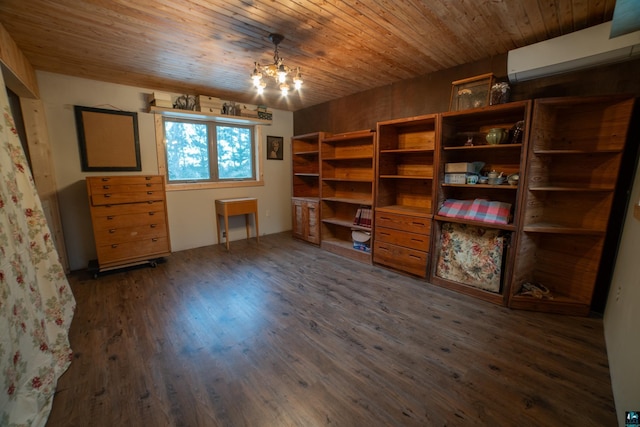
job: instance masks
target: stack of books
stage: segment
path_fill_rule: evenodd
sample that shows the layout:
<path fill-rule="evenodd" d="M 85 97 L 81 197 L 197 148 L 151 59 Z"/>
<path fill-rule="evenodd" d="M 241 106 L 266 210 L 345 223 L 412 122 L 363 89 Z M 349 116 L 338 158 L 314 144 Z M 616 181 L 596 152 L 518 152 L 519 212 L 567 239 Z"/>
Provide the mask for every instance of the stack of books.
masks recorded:
<path fill-rule="evenodd" d="M 150 105 L 163 108 L 173 108 L 173 104 L 171 94 L 163 92 L 152 92 L 150 99 Z"/>
<path fill-rule="evenodd" d="M 357 209 L 353 224 L 357 225 L 362 227 L 371 228 L 372 224 L 372 209 L 368 206 L 362 206 Z"/>
<path fill-rule="evenodd" d="M 202 95 L 198 95 L 196 103 L 196 110 L 198 111 L 217 114 L 221 114 L 222 106 L 223 108 L 223 103 L 221 99 L 216 97 Z"/>

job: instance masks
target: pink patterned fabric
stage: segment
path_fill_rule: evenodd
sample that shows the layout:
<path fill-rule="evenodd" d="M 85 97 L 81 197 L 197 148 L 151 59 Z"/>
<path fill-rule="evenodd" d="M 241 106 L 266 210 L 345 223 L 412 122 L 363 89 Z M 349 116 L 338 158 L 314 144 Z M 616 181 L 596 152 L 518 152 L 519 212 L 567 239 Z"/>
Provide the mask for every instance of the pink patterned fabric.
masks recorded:
<path fill-rule="evenodd" d="M 436 276 L 456 282 L 498 293 L 500 289 L 502 259 L 504 244 L 504 238 L 499 230 L 462 224 L 444 223 L 441 230 L 441 248 L 436 267 Z"/>
<path fill-rule="evenodd" d="M 45 426 L 50 411 L 57 380 L 70 364 L 71 351 L 68 339 L 68 331 L 75 308 L 75 301 L 59 260 L 32 177 L 16 132 L 5 91 L 1 91 L 0 98 L 0 197 L 0 426 Z M 4 88 L 4 82 L 0 73 L 0 83 Z"/>
<path fill-rule="evenodd" d="M 484 199 L 466 200 L 446 199 L 438 213 L 442 216 L 466 219 L 496 224 L 507 224 L 510 218 L 511 204 L 502 202 L 483 200 Z"/>

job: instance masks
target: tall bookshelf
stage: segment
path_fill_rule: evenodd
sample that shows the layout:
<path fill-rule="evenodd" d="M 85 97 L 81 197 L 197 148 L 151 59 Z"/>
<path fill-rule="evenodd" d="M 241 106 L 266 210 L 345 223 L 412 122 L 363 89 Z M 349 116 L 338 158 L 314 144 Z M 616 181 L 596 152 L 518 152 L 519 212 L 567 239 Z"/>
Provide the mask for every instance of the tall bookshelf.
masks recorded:
<path fill-rule="evenodd" d="M 293 136 L 291 141 L 292 153 L 292 232 L 294 237 L 319 245 L 320 241 L 320 144 L 328 134 L 321 132 L 316 132 L 308 134 Z"/>
<path fill-rule="evenodd" d="M 433 195 L 435 182 L 434 167 L 436 155 L 435 147 L 439 132 L 438 116 L 434 114 L 379 122 L 377 126 L 377 161 L 375 211 L 375 226 L 373 262 L 421 277 L 426 278 L 428 274 Z"/>
<path fill-rule="evenodd" d="M 456 112 L 442 113 L 438 165 L 437 203 L 434 207 L 431 283 L 498 304 L 506 306 L 511 280 L 511 272 L 515 257 L 515 243 L 517 239 L 518 220 L 520 216 L 522 184 L 510 185 L 506 182 L 499 184 L 446 183 L 445 172 L 449 163 L 466 163 L 483 162 L 482 174 L 494 170 L 502 172 L 504 176 L 519 173 L 521 181 L 525 176 L 528 130 L 532 101 L 521 101 Z M 469 257 L 467 262 L 473 266 L 466 265 L 466 272 L 461 271 L 460 278 L 453 279 L 454 274 L 446 274 L 444 268 L 439 272 L 438 265 L 443 254 L 443 246 L 448 237 L 443 240 L 443 232 L 455 229 L 460 234 L 477 232 L 479 237 L 484 232 L 495 236 L 497 246 L 502 248 L 502 253 L 498 256 L 495 251 L 490 254 L 496 258 L 492 287 L 482 287 L 486 277 L 478 277 L 466 273 L 479 271 L 488 265 L 478 257 Z M 451 217 L 440 214 L 440 209 L 447 200 L 476 200 L 506 204 L 511 207 L 506 223 L 494 223 L 473 219 Z M 493 128 L 512 129 L 516 122 L 524 122 L 523 132 L 517 140 L 507 139 L 504 143 L 492 145 L 487 143 L 486 134 Z M 451 263 L 449 259 L 444 265 L 448 267 Z M 485 242 L 478 237 L 477 242 Z"/>
<path fill-rule="evenodd" d="M 509 302 L 509 307 L 574 315 L 588 315 L 591 305 L 621 162 L 633 109 L 634 98 L 627 96 L 604 96 L 600 97 L 576 97 L 539 99 L 535 101 L 530 140 L 527 171 L 520 234 Z M 544 292 L 530 292 L 531 285 L 536 286 Z"/>
<path fill-rule="evenodd" d="M 354 248 L 352 236 L 353 231 L 370 233 L 373 227 L 354 224 L 358 210 L 364 207 L 372 210 L 374 193 L 374 160 L 376 132 L 372 130 L 358 131 L 332 135 L 323 139 L 320 144 L 321 216 L 321 247 L 325 250 L 363 262 L 371 263 L 371 252 Z"/>

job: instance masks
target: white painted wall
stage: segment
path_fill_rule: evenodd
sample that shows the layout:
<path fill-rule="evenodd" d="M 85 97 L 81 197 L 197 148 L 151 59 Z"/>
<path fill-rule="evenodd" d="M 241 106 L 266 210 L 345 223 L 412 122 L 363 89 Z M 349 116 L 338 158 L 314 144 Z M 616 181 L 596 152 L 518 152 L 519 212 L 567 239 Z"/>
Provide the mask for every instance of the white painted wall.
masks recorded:
<path fill-rule="evenodd" d="M 148 96 L 154 90 L 101 82 L 39 71 L 37 75 L 41 97 L 45 106 L 58 187 L 65 240 L 71 269 L 75 270 L 86 268 L 90 259 L 96 258 L 85 180 L 86 175 L 158 174 L 155 132 L 153 114 L 146 113 Z M 258 197 L 260 234 L 271 234 L 291 229 L 291 174 L 290 141 L 293 131 L 293 113 L 274 109 L 273 125 L 263 127 L 261 144 L 265 144 L 267 135 L 283 136 L 285 141 L 283 161 L 264 160 L 264 186 L 211 190 L 172 191 L 167 194 L 169 222 L 172 249 L 176 251 L 209 245 L 217 243 L 214 199 L 230 197 Z M 73 108 L 74 105 L 138 112 L 142 172 L 81 172 L 80 154 Z M 245 239 L 244 217 L 233 217 L 230 222 L 230 240 Z"/>
<path fill-rule="evenodd" d="M 610 372 L 619 425 L 624 426 L 625 411 L 640 411 L 640 219 L 635 218 L 633 214 L 634 208 L 640 201 L 640 173 L 636 170 L 631 199 L 627 213 L 604 317 L 604 328 L 609 362 Z"/>

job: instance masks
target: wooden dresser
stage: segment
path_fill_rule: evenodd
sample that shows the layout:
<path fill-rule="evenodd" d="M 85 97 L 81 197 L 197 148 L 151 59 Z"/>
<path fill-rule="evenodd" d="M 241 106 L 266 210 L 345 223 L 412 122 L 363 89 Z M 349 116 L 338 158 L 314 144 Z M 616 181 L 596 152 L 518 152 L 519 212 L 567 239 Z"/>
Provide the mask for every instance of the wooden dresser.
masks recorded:
<path fill-rule="evenodd" d="M 136 175 L 134 176 L 106 176 L 90 177 L 86 179 L 98 261 L 98 270 L 100 271 L 148 262 L 155 266 L 156 260 L 170 254 L 171 248 L 168 229 L 164 182 L 162 175 Z"/>

